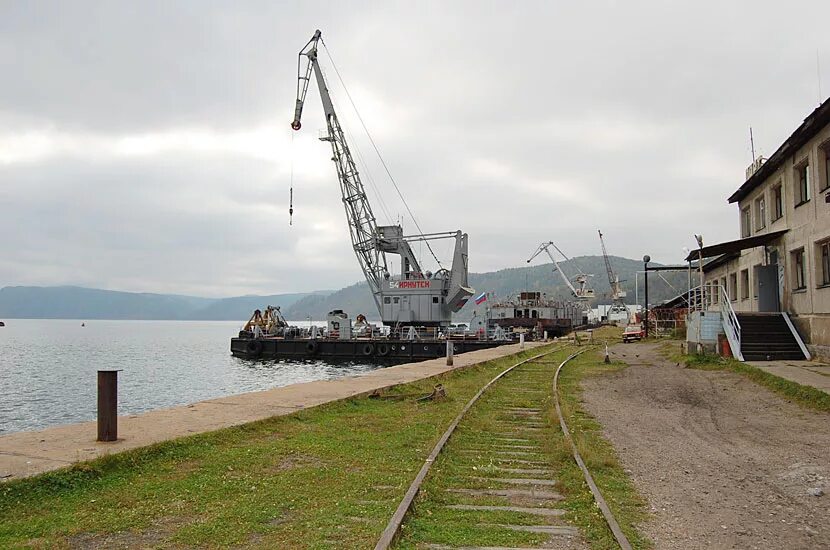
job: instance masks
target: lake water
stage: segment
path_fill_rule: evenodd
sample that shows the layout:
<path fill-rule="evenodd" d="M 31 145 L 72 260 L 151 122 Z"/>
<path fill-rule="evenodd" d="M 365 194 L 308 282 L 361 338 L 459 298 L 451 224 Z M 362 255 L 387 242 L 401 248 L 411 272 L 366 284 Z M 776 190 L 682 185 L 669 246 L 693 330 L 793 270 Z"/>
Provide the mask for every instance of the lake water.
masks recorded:
<path fill-rule="evenodd" d="M 378 365 L 358 364 L 330 364 L 323 361 L 254 361 L 235 358 L 229 354 L 230 338 L 239 331 L 240 322 L 194 321 L 85 321 L 85 328 L 80 320 L 27 320 L 5 319 L 6 327 L 0 327 L 0 434 L 96 419 L 97 397 L 97 370 L 119 369 L 118 408 L 121 415 L 186 404 L 207 399 L 315 380 L 336 378 L 377 369 Z"/>

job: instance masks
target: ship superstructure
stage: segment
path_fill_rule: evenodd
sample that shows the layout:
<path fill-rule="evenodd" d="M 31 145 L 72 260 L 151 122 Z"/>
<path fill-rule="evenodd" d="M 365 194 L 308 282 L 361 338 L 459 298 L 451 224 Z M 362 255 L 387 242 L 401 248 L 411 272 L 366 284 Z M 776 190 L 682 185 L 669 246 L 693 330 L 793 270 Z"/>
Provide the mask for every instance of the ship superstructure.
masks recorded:
<path fill-rule="evenodd" d="M 489 321 L 490 326 L 498 326 L 506 330 L 536 331 L 539 337 L 545 331 L 550 336 L 561 336 L 579 326 L 587 324 L 587 314 L 583 303 L 549 299 L 545 293 L 534 291 L 525 291 L 504 300 L 499 300 L 490 306 Z"/>

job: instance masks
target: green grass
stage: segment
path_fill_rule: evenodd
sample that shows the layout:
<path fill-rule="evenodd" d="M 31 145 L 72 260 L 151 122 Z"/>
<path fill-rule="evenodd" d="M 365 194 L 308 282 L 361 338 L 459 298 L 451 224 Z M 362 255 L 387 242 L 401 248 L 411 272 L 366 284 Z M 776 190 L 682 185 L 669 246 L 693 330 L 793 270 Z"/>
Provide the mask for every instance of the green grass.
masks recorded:
<path fill-rule="evenodd" d="M 497 528 L 492 524 L 540 524 L 539 517 L 513 512 L 458 511 L 445 508 L 449 504 L 467 503 L 505 505 L 509 503 L 500 497 L 472 497 L 446 492 L 452 488 L 473 488 L 502 487 L 491 478 L 523 476 L 499 473 L 495 468 L 504 465 L 498 457 L 487 451 L 470 454 L 461 453 L 476 448 L 485 449 L 490 444 L 494 425 L 506 407 L 532 407 L 541 409 L 546 426 L 539 434 L 523 435 L 541 448 L 542 461 L 547 462 L 551 477 L 559 482 L 556 488 L 565 499 L 549 505 L 566 511 L 565 521 L 579 528 L 593 549 L 609 549 L 618 547 L 585 482 L 560 429 L 552 396 L 552 381 L 556 366 L 571 350 L 566 350 L 546 359 L 544 363 L 532 363 L 513 372 L 497 390 L 485 395 L 462 423 L 433 467 L 416 502 L 415 512 L 405 523 L 399 547 L 410 549 L 426 543 L 434 543 L 455 546 L 524 546 L 542 543 L 548 536 Z M 602 355 L 592 349 L 566 365 L 560 376 L 563 412 L 584 460 L 621 526 L 635 548 L 650 548 L 652 544 L 637 531 L 636 525 L 647 519 L 646 502 L 638 493 L 620 464 L 612 447 L 601 435 L 601 425 L 581 407 L 581 382 L 585 377 L 615 372 L 626 367 L 624 363 L 604 364 Z M 594 339 L 618 337 L 619 329 L 603 329 Z M 529 394 L 519 394 L 509 391 L 520 387 L 533 387 L 539 391 Z M 526 368 L 540 370 L 531 374 L 521 373 Z"/>
<path fill-rule="evenodd" d="M 806 386 L 790 380 L 779 377 L 749 364 L 738 361 L 733 358 L 726 358 L 710 354 L 698 354 L 684 355 L 676 353 L 671 357 L 685 363 L 687 367 L 702 370 L 728 370 L 741 374 L 754 382 L 771 390 L 807 408 L 826 412 L 830 411 L 830 394 L 811 386 Z"/>
<path fill-rule="evenodd" d="M 440 381 L 449 395 L 441 401 L 391 400 L 356 397 L 285 416 L 168 442 L 107 457 L 43 475 L 0 485 L 0 548 L 57 548 L 87 546 L 179 547 L 185 545 L 221 548 L 235 546 L 278 548 L 363 548 L 373 546 L 418 469 L 447 424 L 484 383 L 518 359 L 515 355 L 391 389 L 388 393 L 426 395 Z M 522 358 L 541 353 L 538 347 L 519 354 Z"/>

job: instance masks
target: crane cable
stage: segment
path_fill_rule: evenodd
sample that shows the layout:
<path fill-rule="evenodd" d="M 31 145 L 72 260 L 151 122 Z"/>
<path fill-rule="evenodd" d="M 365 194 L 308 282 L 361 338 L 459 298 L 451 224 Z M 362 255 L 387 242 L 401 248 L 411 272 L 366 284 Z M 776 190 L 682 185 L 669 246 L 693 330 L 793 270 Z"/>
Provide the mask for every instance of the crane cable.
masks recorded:
<path fill-rule="evenodd" d="M 294 130 L 291 133 L 291 147 L 290 178 L 290 186 L 289 209 L 289 226 L 293 225 L 293 190 L 294 168 Z"/>
<path fill-rule="evenodd" d="M 386 217 L 389 224 L 392 224 L 392 217 L 378 187 L 375 182 L 370 170 L 368 164 L 363 157 L 359 147 L 356 146 L 356 141 L 348 130 L 342 128 L 343 133 L 345 134 L 348 141 L 354 145 L 350 149 L 356 153 L 357 159 L 357 163 L 359 163 L 361 173 L 365 175 L 380 204 L 381 209 Z M 334 97 L 330 97 L 335 110 L 340 111 L 339 104 Z M 324 77 L 325 79 L 325 70 Z"/>
<path fill-rule="evenodd" d="M 348 90 L 324 41 L 321 36 L 320 40 L 336 74 L 372 146 L 395 189 L 399 197 L 403 203 L 410 217 L 418 230 L 420 235 L 425 235 L 399 188 L 368 129 L 359 112 Z M 425 240 L 428 249 L 440 268 L 444 268 L 431 246 L 429 241 Z"/>

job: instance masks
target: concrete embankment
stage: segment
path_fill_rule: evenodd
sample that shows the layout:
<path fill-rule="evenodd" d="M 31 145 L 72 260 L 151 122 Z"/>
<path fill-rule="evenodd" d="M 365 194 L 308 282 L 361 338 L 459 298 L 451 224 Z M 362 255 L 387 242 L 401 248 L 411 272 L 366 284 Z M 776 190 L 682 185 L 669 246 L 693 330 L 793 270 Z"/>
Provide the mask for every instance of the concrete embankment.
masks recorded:
<path fill-rule="evenodd" d="M 208 400 L 189 405 L 153 411 L 139 415 L 119 417 L 119 441 L 104 443 L 96 441 L 97 430 L 95 421 L 55 427 L 39 431 L 18 433 L 0 436 L 0 479 L 7 481 L 34 475 L 68 466 L 75 463 L 176 438 L 220 429 L 277 416 L 290 414 L 296 411 L 370 392 L 379 389 L 435 376 L 445 372 L 520 352 L 517 344 L 456 355 L 453 367 L 447 366 L 444 358 L 383 368 L 363 374 L 335 380 L 317 381 Z M 528 342 L 527 347 L 541 345 Z"/>

